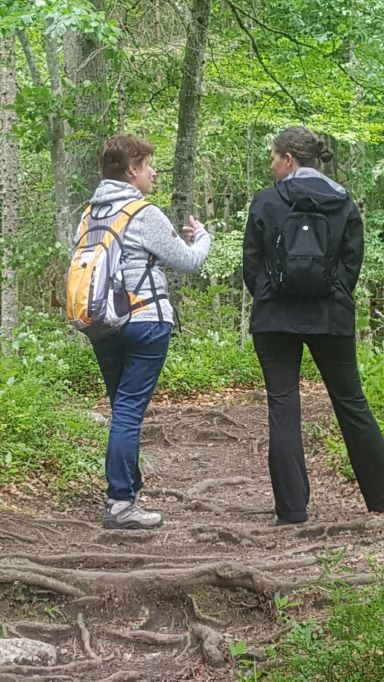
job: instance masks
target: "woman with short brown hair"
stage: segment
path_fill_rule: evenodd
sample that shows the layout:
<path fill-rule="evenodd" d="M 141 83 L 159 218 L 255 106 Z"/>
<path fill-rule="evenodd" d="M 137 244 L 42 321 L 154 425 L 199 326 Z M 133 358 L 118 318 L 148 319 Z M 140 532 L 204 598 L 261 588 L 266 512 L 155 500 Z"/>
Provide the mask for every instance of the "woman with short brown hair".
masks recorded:
<path fill-rule="evenodd" d="M 164 269 L 168 265 L 180 272 L 189 273 L 196 271 L 207 257 L 210 246 L 210 237 L 202 225 L 190 215 L 190 225 L 182 229 L 192 245 L 188 245 L 179 236 L 166 216 L 156 205 L 148 204 L 134 215 L 124 233 L 121 268 L 126 288 L 132 299 L 132 319 L 118 331 L 98 340 L 91 340 L 105 382 L 112 409 L 112 418 L 106 460 L 106 475 L 108 483 L 107 506 L 103 521 L 105 528 L 152 528 L 162 523 L 161 514 L 143 509 L 137 502 L 142 483 L 139 460 L 140 431 L 146 408 L 151 398 L 166 357 L 173 320 L 173 311 L 167 295 L 167 282 Z M 101 148 L 99 157 L 103 178 L 90 201 L 91 212 L 96 222 L 118 214 L 128 203 L 138 200 L 151 193 L 156 174 L 152 166 L 153 145 L 133 135 L 121 134 L 107 140 Z"/>

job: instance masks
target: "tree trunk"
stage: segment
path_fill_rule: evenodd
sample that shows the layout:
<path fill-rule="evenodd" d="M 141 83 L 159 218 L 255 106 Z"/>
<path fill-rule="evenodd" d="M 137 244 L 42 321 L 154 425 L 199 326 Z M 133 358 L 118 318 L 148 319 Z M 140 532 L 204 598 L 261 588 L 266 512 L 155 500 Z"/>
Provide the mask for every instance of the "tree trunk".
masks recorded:
<path fill-rule="evenodd" d="M 60 113 L 50 115 L 49 124 L 51 139 L 51 155 L 55 185 L 55 196 L 56 216 L 58 239 L 69 251 L 72 246 L 72 242 L 74 234 L 72 223 L 78 220 L 78 216 L 72 216 L 70 207 L 68 181 L 68 156 L 65 147 L 65 135 L 64 122 Z M 59 65 L 57 39 L 47 35 L 46 42 L 46 58 L 53 96 L 56 98 L 62 97 L 62 88 Z"/>
<path fill-rule="evenodd" d="M 253 187 L 254 181 L 254 128 L 253 124 L 249 124 L 247 131 L 247 195 L 248 205 L 251 201 L 254 193 Z M 241 344 L 243 347 L 249 334 L 249 318 L 252 301 L 252 299 L 242 279 L 242 291 L 241 314 L 240 330 Z"/>
<path fill-rule="evenodd" d="M 180 228 L 185 222 L 192 210 L 195 161 L 198 134 L 201 90 L 205 52 L 209 28 L 211 8 L 211 0 L 193 0 L 191 19 L 187 33 L 186 46 L 179 100 L 178 130 L 174 163 L 172 200 L 171 211 L 173 223 Z"/>
<path fill-rule="evenodd" d="M 15 269 L 10 265 L 12 243 L 18 231 L 18 153 L 16 139 L 12 131 L 16 118 L 14 107 L 16 96 L 15 67 L 15 38 L 3 38 L 0 42 L 0 113 L 1 117 L 0 172 L 0 190 L 2 237 L 4 241 L 4 251 L 2 260 L 1 279 L 1 327 L 7 337 L 18 321 L 18 287 Z"/>
<path fill-rule="evenodd" d="M 72 183 L 70 196 L 71 212 L 74 216 L 73 229 L 77 227 L 78 220 L 85 204 L 93 193 L 99 181 L 99 175 L 97 159 L 97 152 L 108 134 L 108 114 L 110 102 L 106 99 L 106 72 L 105 47 L 93 38 L 87 37 L 77 32 L 68 32 L 64 39 L 64 58 L 66 74 L 75 89 L 76 126 L 72 134 L 79 139 L 72 144 L 72 152 L 69 159 Z M 97 10 L 102 8 L 102 0 L 94 0 L 93 4 Z"/>
<path fill-rule="evenodd" d="M 179 99 L 178 129 L 175 153 L 173 176 L 173 188 L 171 206 L 171 220 L 177 228 L 181 228 L 188 220 L 188 216 L 192 213 L 194 181 L 195 159 L 198 135 L 201 91 L 205 52 L 208 35 L 212 0 L 193 0 L 191 16 L 187 32 L 185 53 Z M 180 291 L 183 280 L 182 276 L 171 273 L 169 277 L 170 289 L 170 297 L 173 304 L 180 313 L 181 302 Z"/>
<path fill-rule="evenodd" d="M 246 167 L 247 177 L 247 196 L 248 206 L 251 202 L 254 194 L 254 143 L 255 131 L 254 124 L 251 123 L 247 129 L 247 163 Z M 243 347 L 249 334 L 249 319 L 252 302 L 252 298 L 249 293 L 242 278 L 242 292 L 241 311 L 240 332 L 241 346 Z M 254 15 L 256 15 L 258 8 L 257 0 L 252 0 L 251 4 Z M 250 60 L 254 59 L 254 46 L 250 41 L 249 50 Z M 251 21 L 250 28 L 253 28 L 253 21 Z M 252 102 L 250 99 L 249 103 L 251 106 Z"/>
<path fill-rule="evenodd" d="M 205 207 L 206 219 L 211 222 L 215 216 L 215 209 L 214 204 L 211 171 L 211 166 L 209 156 L 206 156 L 204 160 L 204 187 Z M 214 313 L 220 320 L 220 296 L 217 292 L 214 297 L 212 303 Z M 214 275 L 210 275 L 209 282 L 211 287 L 216 287 L 218 283 L 218 278 Z M 212 239 L 214 239 L 215 231 L 215 227 L 214 223 L 207 226 Z M 221 319 L 220 321 L 220 327 L 221 325 Z"/>
<path fill-rule="evenodd" d="M 155 34 L 157 42 L 160 42 L 161 34 L 161 15 L 160 4 L 160 0 L 155 0 Z"/>
<path fill-rule="evenodd" d="M 69 197 L 68 162 L 68 155 L 65 148 L 65 123 L 61 115 L 57 112 L 46 117 L 46 123 L 50 144 L 50 153 L 55 184 L 55 201 L 57 236 L 58 241 L 69 249 L 72 245 L 73 230 L 72 225 L 74 218 L 71 214 Z M 62 85 L 60 73 L 57 39 L 47 36 L 46 41 L 46 61 L 53 97 L 62 97 Z M 42 86 L 42 79 L 38 64 L 26 34 L 22 31 L 18 31 L 17 35 L 22 46 L 33 84 L 36 88 Z"/>

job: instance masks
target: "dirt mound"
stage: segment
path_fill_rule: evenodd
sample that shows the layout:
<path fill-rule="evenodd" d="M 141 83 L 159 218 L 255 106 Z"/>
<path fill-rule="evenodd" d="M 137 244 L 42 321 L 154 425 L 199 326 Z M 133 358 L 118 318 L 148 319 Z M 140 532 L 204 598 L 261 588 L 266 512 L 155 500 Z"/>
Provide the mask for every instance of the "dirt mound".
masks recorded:
<path fill-rule="evenodd" d="M 302 395 L 306 450 L 312 490 L 309 524 L 295 527 L 276 527 L 267 464 L 268 435 L 266 405 L 263 396 L 252 391 L 210 404 L 156 405 L 149 410 L 143 430 L 144 465 L 147 485 L 142 498 L 147 507 L 160 509 L 167 522 L 157 531 L 105 531 L 100 525 L 102 506 L 100 498 L 80 501 L 72 513 L 34 514 L 31 501 L 1 510 L 0 613 L 4 636 L 36 639 L 56 645 L 58 664 L 50 668 L 12 664 L 0 667 L 0 682 L 27 679 L 33 675 L 33 680 L 77 680 L 85 682 L 136 680 L 152 682 L 231 680 L 231 667 L 228 642 L 245 639 L 260 668 L 268 666 L 264 649 L 266 643 L 277 640 L 283 632 L 274 595 L 291 594 L 299 604 L 297 618 L 302 618 L 312 610 L 326 607 L 326 594 L 319 584 L 343 578 L 348 583 L 372 582 L 372 556 L 382 558 L 384 517 L 368 514 L 355 484 L 347 482 L 326 465 L 326 452 L 322 439 L 330 418 L 329 402 L 322 389 L 306 387 Z"/>

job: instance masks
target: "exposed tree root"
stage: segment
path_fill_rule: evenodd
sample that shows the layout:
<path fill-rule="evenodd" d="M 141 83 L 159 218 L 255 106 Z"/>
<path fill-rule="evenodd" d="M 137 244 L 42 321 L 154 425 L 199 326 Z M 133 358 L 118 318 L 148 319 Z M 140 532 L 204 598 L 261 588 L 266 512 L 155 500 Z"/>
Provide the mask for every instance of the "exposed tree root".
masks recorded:
<path fill-rule="evenodd" d="M 256 671 L 259 672 L 266 672 L 272 670 L 277 669 L 283 666 L 286 662 L 283 658 L 277 658 L 275 659 L 268 659 L 264 661 L 262 661 L 257 664 Z"/>
<path fill-rule="evenodd" d="M 244 483 L 249 483 L 253 480 L 251 478 L 242 476 L 233 476 L 235 477 L 215 478 L 211 478 L 202 480 L 198 482 L 190 488 L 189 495 L 190 497 L 194 497 L 209 490 L 214 487 L 226 486 L 235 485 L 240 485 Z"/>
<path fill-rule="evenodd" d="M 81 640 L 83 645 L 84 653 L 90 658 L 96 662 L 101 662 L 100 657 L 95 653 L 91 647 L 90 642 L 90 633 L 86 627 L 82 613 L 78 613 L 77 622 L 79 628 Z"/>
<path fill-rule="evenodd" d="M 328 537 L 347 531 L 355 531 L 359 532 L 370 531 L 382 531 L 384 528 L 384 514 L 380 517 L 369 517 L 367 516 L 360 518 L 342 522 L 336 522 L 328 524 L 304 525 L 301 527 L 294 530 L 294 536 L 299 537 L 317 538 Z M 287 527 L 281 527 L 277 530 L 282 531 Z"/>
<path fill-rule="evenodd" d="M 245 566 L 236 562 L 222 562 L 222 561 L 177 569 L 134 570 L 129 572 L 110 572 L 43 567 L 27 562 L 17 566 L 17 570 L 13 570 L 17 577 L 6 580 L 1 578 L 4 568 L 0 569 L 0 579 L 4 582 L 12 582 L 16 580 L 23 582 L 29 581 L 33 584 L 40 578 L 42 587 L 47 587 L 51 581 L 59 586 L 70 587 L 62 580 L 69 580 L 79 587 L 70 588 L 75 592 L 80 592 L 80 596 L 87 594 L 104 595 L 107 591 L 117 590 L 140 591 L 156 584 L 156 589 L 166 591 L 193 585 L 211 585 L 221 587 L 243 587 L 247 589 L 259 591 L 276 591 L 279 583 L 255 572 L 254 567 Z M 12 565 L 7 567 L 7 574 L 12 574 Z M 63 591 L 58 586 L 57 591 Z"/>
<path fill-rule="evenodd" d="M 146 419 L 143 425 L 142 434 L 142 439 L 141 441 L 143 445 L 154 442 L 161 443 L 167 446 L 172 446 L 173 442 L 168 436 L 166 429 L 164 425 L 161 421 L 151 420 Z"/>
<path fill-rule="evenodd" d="M 187 635 L 187 633 L 176 634 L 160 633 L 144 630 L 130 630 L 126 629 L 122 630 L 117 630 L 113 628 L 108 628 L 104 630 L 105 634 L 113 637 L 134 643 L 145 644 L 151 646 L 171 646 L 185 643 Z"/>
<path fill-rule="evenodd" d="M 179 490 L 168 488 L 162 488 L 158 489 L 158 488 L 154 489 L 144 488 L 142 491 L 144 495 L 152 497 L 169 497 L 173 496 L 178 500 L 183 501 L 189 497 L 187 494 Z"/>
<path fill-rule="evenodd" d="M 0 533 L 0 538 L 4 539 L 8 539 L 21 541 L 29 544 L 33 544 L 36 543 L 36 537 L 27 536 L 20 533 L 13 532 L 9 530 L 7 531 L 1 530 Z"/>
<path fill-rule="evenodd" d="M 82 590 L 59 580 L 47 576 L 15 569 L 6 569 L 0 568 L 0 583 L 12 583 L 18 581 L 32 586 L 44 588 L 48 591 L 55 592 L 71 596 L 78 597 L 84 596 L 85 594 Z"/>
<path fill-rule="evenodd" d="M 239 422 L 229 415 L 223 410 L 215 409 L 204 409 L 203 413 L 200 408 L 195 408 L 190 407 L 183 411 L 183 417 L 190 414 L 194 416 L 198 416 L 203 417 L 205 421 L 211 416 L 221 418 L 231 424 L 241 429 L 246 428 L 246 425 L 241 422 Z"/>
<path fill-rule="evenodd" d="M 193 611 L 195 618 L 203 622 L 210 623 L 217 626 L 221 627 L 226 624 L 222 621 L 212 616 L 203 613 L 200 609 L 194 596 L 192 595 L 188 595 L 191 601 Z"/>
<path fill-rule="evenodd" d="M 45 532 L 49 531 L 50 532 L 57 535 L 61 535 L 61 532 L 48 524 L 46 522 L 40 521 L 32 517 L 25 518 L 21 515 L 11 511 L 7 512 L 0 512 L 0 518 L 3 524 L 5 523 L 7 525 L 12 524 L 19 528 L 21 524 L 29 529 L 33 529 L 35 530 L 38 528 Z M 19 538 L 20 534 L 15 532 L 15 537 Z M 6 531 L 8 532 L 13 534 L 13 531 Z"/>
<path fill-rule="evenodd" d="M 284 557 L 284 571 L 291 570 L 295 570 L 299 568 L 303 568 L 317 564 L 321 560 L 317 557 L 308 557 L 300 559 L 289 561 L 285 561 L 285 555 Z M 280 560 L 271 562 L 267 562 L 258 564 L 258 568 L 261 570 L 274 571 L 282 571 L 281 558 L 280 556 Z"/>
<path fill-rule="evenodd" d="M 56 680 L 61 680 L 61 682 L 71 682 L 72 678 L 67 675 L 54 675 L 51 674 L 47 675 L 34 675 L 31 678 L 33 682 L 56 682 Z M 24 682 L 28 678 L 23 675 L 16 675 L 9 673 L 0 673 L 0 682 Z"/>
<path fill-rule="evenodd" d="M 223 510 L 218 507 L 212 505 L 201 500 L 195 499 L 189 502 L 182 507 L 186 510 L 210 512 L 216 514 L 222 514 Z"/>
<path fill-rule="evenodd" d="M 139 568 L 143 566 L 148 567 L 150 562 L 156 562 L 156 566 L 169 561 L 169 556 L 156 554 L 109 553 L 100 553 L 78 552 L 80 553 L 68 554 L 34 555 L 26 554 L 8 555 L 8 562 L 23 560 L 31 561 L 42 565 L 50 565 L 54 566 L 64 564 L 74 564 L 78 566 L 85 566 L 89 563 L 91 564 L 90 568 L 106 568 L 120 565 L 121 564 L 126 568 Z M 180 558 L 175 556 L 174 561 L 188 564 L 194 561 L 209 560 L 215 559 L 215 555 L 209 555 L 205 557 L 188 555 Z"/>
<path fill-rule="evenodd" d="M 20 621 L 16 623 L 4 624 L 9 633 L 21 637 L 33 638 L 37 639 L 41 638 L 45 640 L 48 639 L 55 640 L 59 637 L 67 636 L 73 629 L 71 625 L 65 624 L 56 624 L 34 621 Z"/>
<path fill-rule="evenodd" d="M 227 439 L 238 442 L 242 439 L 238 436 L 221 428 L 219 430 L 216 428 L 200 428 L 193 433 L 188 440 L 188 446 L 194 445 L 199 446 L 206 442 L 223 442 Z"/>
<path fill-rule="evenodd" d="M 301 578 L 283 579 L 279 577 L 272 579 L 266 576 L 259 566 L 233 562 L 219 561 L 200 565 L 175 568 L 133 570 L 129 572 L 110 572 L 43 567 L 27 562 L 21 565 L 0 567 L 0 582 L 12 582 L 16 580 L 28 584 L 37 585 L 51 591 L 56 591 L 75 596 L 96 595 L 103 596 L 109 592 L 140 592 L 156 585 L 156 590 L 166 592 L 198 585 L 207 585 L 231 588 L 241 587 L 258 593 L 271 594 L 277 591 L 286 592 L 319 583 L 322 579 L 322 575 L 311 575 Z M 358 574 L 354 576 L 327 576 L 326 584 L 342 581 L 348 584 L 370 584 L 378 579 L 372 574 Z M 75 585 L 69 585 L 68 580 Z"/>
<path fill-rule="evenodd" d="M 142 682 L 143 678 L 141 674 L 135 672 L 127 671 L 119 671 L 114 673 L 106 678 L 101 679 L 96 682 L 138 682 L 138 681 Z"/>
<path fill-rule="evenodd" d="M 50 677 L 57 672 L 57 673 L 71 671 L 76 671 L 89 668 L 100 664 L 91 660 L 81 661 L 75 661 L 65 664 L 61 664 L 54 666 L 40 666 L 24 665 L 12 664 L 0 666 L 0 674 L 11 673 L 25 675 L 31 678 L 33 674 L 47 675 L 50 672 Z"/>
<path fill-rule="evenodd" d="M 226 657 L 222 650 L 226 650 L 225 640 L 222 634 L 201 623 L 194 623 L 191 627 L 191 633 L 200 643 L 202 655 L 204 660 L 209 666 L 216 667 L 224 667 L 227 663 Z"/>
<path fill-rule="evenodd" d="M 209 533 L 211 532 L 216 535 L 216 537 L 226 541 L 229 541 L 236 544 L 240 544 L 244 539 L 250 541 L 252 544 L 255 539 L 252 534 L 252 532 L 245 529 L 241 527 L 222 526 L 208 525 L 210 526 L 205 525 L 203 526 L 198 526 L 192 529 L 195 532 L 202 534 Z"/>
<path fill-rule="evenodd" d="M 58 526 L 81 526 L 93 530 L 97 530 L 98 526 L 90 522 L 72 518 L 68 518 L 68 519 L 60 517 L 57 518 L 53 517 L 39 518 L 41 517 L 30 517 L 27 522 L 21 515 L 14 514 L 13 512 L 6 512 L 3 521 L 7 523 L 8 516 L 12 516 L 18 520 L 20 519 L 25 525 L 34 527 L 35 526 L 39 527 L 43 530 L 58 534 L 61 532 L 54 528 L 53 525 Z"/>

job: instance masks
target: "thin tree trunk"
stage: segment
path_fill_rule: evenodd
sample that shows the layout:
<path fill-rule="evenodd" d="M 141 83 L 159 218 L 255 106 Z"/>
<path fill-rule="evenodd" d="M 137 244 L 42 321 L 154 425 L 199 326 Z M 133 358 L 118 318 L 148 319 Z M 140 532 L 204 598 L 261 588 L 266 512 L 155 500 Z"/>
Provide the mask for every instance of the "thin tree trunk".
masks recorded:
<path fill-rule="evenodd" d="M 161 15 L 160 4 L 160 0 L 155 0 L 155 34 L 157 42 L 160 42 L 161 34 Z"/>
<path fill-rule="evenodd" d="M 1 132 L 0 149 L 0 190 L 2 237 L 4 241 L 4 251 L 1 270 L 1 327 L 7 337 L 18 322 L 18 287 L 15 269 L 11 265 L 11 249 L 12 243 L 18 232 L 18 157 L 17 142 L 12 130 L 16 119 L 14 107 L 16 96 L 15 65 L 15 55 L 16 51 L 14 38 L 3 38 L 0 42 L 0 82 L 1 86 L 0 95 Z"/>
<path fill-rule="evenodd" d="M 249 205 L 253 197 L 254 167 L 254 151 L 253 147 L 254 143 L 254 128 L 253 124 L 249 124 L 247 131 L 247 200 Z M 242 281 L 242 292 L 241 315 L 240 330 L 241 344 L 243 347 L 248 336 L 250 305 L 251 307 L 252 300 L 243 280 Z"/>
<path fill-rule="evenodd" d="M 171 211 L 173 223 L 179 228 L 184 224 L 192 210 L 193 204 L 193 194 L 195 159 L 198 135 L 201 90 L 205 53 L 210 22 L 211 0 L 193 0 L 191 19 L 187 32 L 186 47 L 179 98 L 178 130 L 175 154 Z"/>
<path fill-rule="evenodd" d="M 247 201 L 249 205 L 252 200 L 254 192 L 254 132 L 255 134 L 254 124 L 251 123 L 247 129 L 247 164 L 246 168 L 247 176 Z M 243 347 L 248 336 L 250 308 L 252 303 L 252 299 L 242 278 L 242 293 L 241 310 L 240 333 L 241 344 Z M 252 5 L 253 13 L 256 15 L 258 8 L 257 0 L 252 0 L 251 5 Z M 254 57 L 254 47 L 251 41 L 249 48 L 251 61 Z M 251 22 L 250 28 L 253 28 L 253 22 Z M 249 105 L 253 104 L 250 100 Z"/>
<path fill-rule="evenodd" d="M 213 192 L 210 160 L 208 156 L 204 160 L 204 187 L 205 207 L 206 219 L 211 222 L 215 216 L 215 210 L 213 196 Z M 220 296 L 217 292 L 213 299 L 213 310 L 216 316 L 220 317 Z M 217 286 L 218 282 L 217 276 L 211 274 L 209 280 L 211 288 Z M 207 226 L 212 239 L 214 239 L 215 231 L 215 224 L 211 224 Z"/>
<path fill-rule="evenodd" d="M 71 248 L 73 232 L 72 225 L 74 218 L 71 214 L 69 197 L 68 162 L 68 157 L 65 147 L 65 123 L 59 113 L 46 116 L 46 123 L 50 144 L 50 152 L 52 167 L 55 183 L 55 201 L 57 240 L 67 248 Z M 58 97 L 62 96 L 62 87 L 59 64 L 57 40 L 47 35 L 46 44 L 46 60 L 53 96 Z M 17 35 L 23 49 L 33 85 L 37 87 L 42 86 L 42 77 L 34 54 L 27 36 L 24 31 L 19 31 Z"/>
<path fill-rule="evenodd" d="M 71 213 L 69 200 L 68 177 L 68 156 L 65 147 L 65 132 L 63 119 L 59 113 L 50 116 L 51 147 L 51 154 L 53 170 L 55 182 L 55 195 L 56 215 L 58 238 L 61 243 L 69 249 L 71 248 L 73 236 L 74 236 L 72 223 L 73 219 Z M 46 58 L 48 71 L 51 83 L 52 93 L 54 97 L 62 97 L 62 86 L 59 68 L 58 51 L 57 40 L 48 35 L 46 39 Z"/>
<path fill-rule="evenodd" d="M 175 153 L 173 175 L 173 188 L 171 206 L 171 220 L 176 227 L 180 228 L 188 221 L 188 216 L 192 213 L 193 203 L 195 160 L 198 135 L 201 91 L 205 53 L 208 35 L 212 0 L 193 0 L 191 17 L 187 32 L 185 53 L 179 99 L 178 129 Z M 182 277 L 171 272 L 169 277 L 170 289 L 170 297 L 173 304 L 180 313 L 181 301 L 180 291 L 183 281 Z"/>
<path fill-rule="evenodd" d="M 110 102 L 106 97 L 106 70 L 105 47 L 96 40 L 76 32 L 68 32 L 64 39 L 64 58 L 66 74 L 76 89 L 76 127 L 72 132 L 79 135 L 79 140 L 77 144 L 73 144 L 69 160 L 71 170 L 72 184 L 70 195 L 71 212 L 74 216 L 73 229 L 77 226 L 79 216 L 85 204 L 93 193 L 99 181 L 99 175 L 97 159 L 97 152 L 108 134 L 108 126 Z M 96 10 L 102 9 L 102 0 L 93 0 L 93 4 Z"/>

